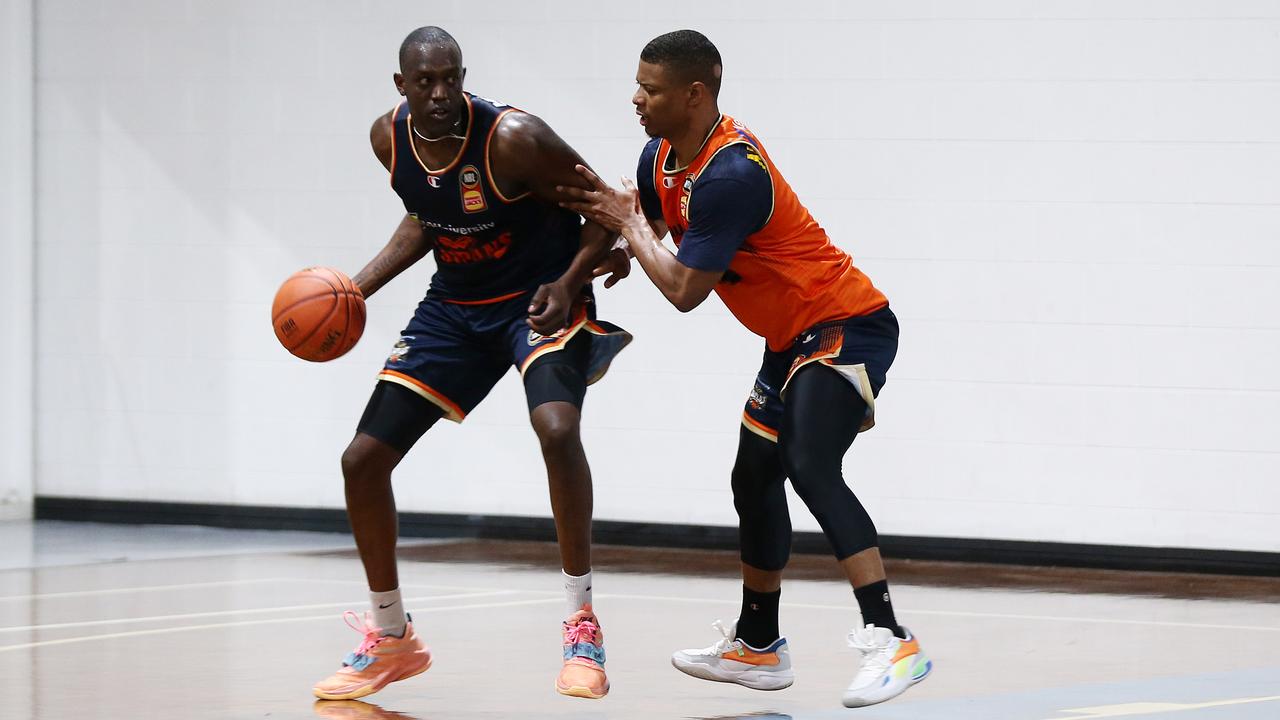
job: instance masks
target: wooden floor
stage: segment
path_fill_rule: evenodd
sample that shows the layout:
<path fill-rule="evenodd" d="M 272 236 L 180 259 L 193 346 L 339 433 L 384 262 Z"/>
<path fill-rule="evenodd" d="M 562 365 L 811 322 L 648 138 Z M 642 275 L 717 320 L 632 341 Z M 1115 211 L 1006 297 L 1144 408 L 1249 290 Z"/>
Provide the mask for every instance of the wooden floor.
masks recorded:
<path fill-rule="evenodd" d="M 612 692 L 601 702 L 560 697 L 554 691 L 563 601 L 552 546 L 488 542 L 420 543 L 404 549 L 401 577 L 407 604 L 436 657 L 433 669 L 360 702 L 312 703 L 310 683 L 331 672 L 360 638 L 341 622 L 341 611 L 366 606 L 361 571 L 345 536 L 55 523 L 0 523 L 0 718 L 53 720 L 77 718 L 418 718 L 861 718 L 891 720 L 1065 720 L 1073 718 L 1280 719 L 1280 580 L 900 563 L 890 568 L 899 618 L 917 634 L 935 663 L 934 675 L 893 702 L 856 711 L 840 707 L 839 696 L 858 666 L 843 637 L 858 620 L 851 593 L 825 558 L 797 557 L 783 593 L 782 626 L 790 641 L 798 682 L 786 691 L 764 693 L 687 678 L 669 666 L 671 650 L 713 643 L 712 620 L 736 617 L 739 589 L 733 554 L 597 548 L 595 600 L 605 633 Z"/>

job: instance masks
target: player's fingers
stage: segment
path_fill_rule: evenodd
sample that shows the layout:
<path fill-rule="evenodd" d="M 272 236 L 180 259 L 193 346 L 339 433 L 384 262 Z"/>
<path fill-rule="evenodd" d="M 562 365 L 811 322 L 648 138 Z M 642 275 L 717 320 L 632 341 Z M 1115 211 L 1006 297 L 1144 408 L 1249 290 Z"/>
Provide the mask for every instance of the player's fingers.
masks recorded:
<path fill-rule="evenodd" d="M 546 302 L 549 294 L 549 289 L 547 285 L 539 286 L 531 299 L 528 311 L 531 314 L 537 313 L 539 308 L 543 306 Z"/>
<path fill-rule="evenodd" d="M 582 165 L 576 165 L 575 170 L 586 179 L 591 186 L 597 190 L 602 191 L 608 189 L 607 184 L 602 181 L 592 170 Z"/>

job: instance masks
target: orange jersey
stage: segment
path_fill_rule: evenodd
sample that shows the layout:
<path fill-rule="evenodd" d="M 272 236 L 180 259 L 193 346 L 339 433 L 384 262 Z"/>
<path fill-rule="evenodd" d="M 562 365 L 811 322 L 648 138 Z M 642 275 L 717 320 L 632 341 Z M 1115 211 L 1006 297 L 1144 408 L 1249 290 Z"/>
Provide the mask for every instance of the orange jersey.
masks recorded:
<path fill-rule="evenodd" d="M 833 244 L 775 167 L 758 139 L 744 126 L 724 114 L 692 161 L 685 167 L 677 168 L 672 147 L 666 140 L 658 141 L 649 178 L 641 178 L 641 190 L 656 192 L 662 215 L 678 248 L 690 227 L 690 203 L 699 187 L 699 179 L 726 148 L 744 144 L 746 158 L 767 172 L 772 186 L 772 205 L 761 227 L 746 236 L 715 289 L 727 307 L 748 329 L 765 338 L 769 349 L 782 352 L 805 330 L 821 322 L 869 314 L 889 304 L 886 298 L 853 263 L 849 255 Z"/>

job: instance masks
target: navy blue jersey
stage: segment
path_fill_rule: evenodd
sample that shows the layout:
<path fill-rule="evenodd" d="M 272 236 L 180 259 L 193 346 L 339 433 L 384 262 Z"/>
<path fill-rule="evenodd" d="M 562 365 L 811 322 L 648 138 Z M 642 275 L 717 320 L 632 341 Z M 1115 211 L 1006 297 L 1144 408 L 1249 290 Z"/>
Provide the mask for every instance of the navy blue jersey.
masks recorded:
<path fill-rule="evenodd" d="M 402 101 L 393 114 L 393 151 L 390 184 L 403 201 L 407 212 L 421 223 L 428 239 L 433 241 L 437 270 L 432 278 L 429 294 L 448 301 L 481 302 L 510 296 L 558 279 L 569 267 L 578 250 L 581 226 L 579 215 L 535 199 L 529 192 L 508 199 L 498 188 L 490 170 L 489 144 L 500 117 L 515 109 L 465 93 L 468 108 L 466 133 L 461 151 L 450 165 L 437 171 L 429 171 L 416 152 L 411 136 L 409 106 Z"/>

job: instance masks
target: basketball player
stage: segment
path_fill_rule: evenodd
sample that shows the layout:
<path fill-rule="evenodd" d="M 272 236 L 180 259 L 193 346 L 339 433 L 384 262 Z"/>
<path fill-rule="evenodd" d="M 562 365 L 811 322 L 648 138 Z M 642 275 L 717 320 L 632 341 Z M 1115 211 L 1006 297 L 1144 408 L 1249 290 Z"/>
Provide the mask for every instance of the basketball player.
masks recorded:
<path fill-rule="evenodd" d="M 713 289 L 737 318 L 766 341 L 762 365 L 746 404 L 731 484 L 739 522 L 744 595 L 737 623 L 715 623 L 725 637 L 709 648 L 676 652 L 672 664 L 691 676 L 769 690 L 791 686 L 793 677 L 787 645 L 777 626 L 782 572 L 789 558 L 791 527 L 782 481 L 787 478 L 819 523 L 851 585 L 865 624 L 849 634 L 849 642 L 863 654 L 862 666 L 843 696 L 845 706 L 863 706 L 891 699 L 925 677 L 931 668 L 916 639 L 895 620 L 873 521 L 842 478 L 842 459 L 857 434 L 873 426 L 875 398 L 897 351 L 898 325 L 885 297 L 811 217 L 749 129 L 717 109 L 722 59 L 711 41 L 695 31 L 681 30 L 654 38 L 641 52 L 633 104 L 650 139 L 640 156 L 637 185 L 615 191 L 584 167 L 578 168 L 595 190 L 565 189 L 578 200 L 565 204 L 624 236 L 641 267 L 666 298 L 683 313 L 701 304 Z M 659 241 L 669 230 L 679 251 L 673 255 Z"/>
<path fill-rule="evenodd" d="M 392 471 L 417 440 L 442 417 L 460 423 L 514 364 L 522 374 L 532 426 L 542 446 L 562 561 L 569 617 L 563 624 L 563 667 L 555 683 L 559 693 L 597 699 L 607 694 L 602 631 L 591 606 L 591 475 L 579 436 L 580 411 L 587 386 L 600 378 L 631 336 L 596 319 L 589 281 L 596 263 L 607 256 L 615 235 L 556 205 L 556 184 L 583 182 L 573 168 L 584 161 L 539 118 L 463 91 L 463 57 L 457 42 L 438 26 L 414 30 L 401 44 L 395 84 L 404 100 L 373 123 L 370 142 L 408 212 L 386 246 L 352 279 L 366 298 L 432 250 L 438 266 L 427 294 L 391 352 L 352 440 L 342 457 L 348 515 L 371 592 L 372 616 L 346 618 L 365 637 L 336 674 L 314 685 L 315 695 L 323 699 L 358 699 L 427 669 L 432 659 L 401 602 L 396 563 L 397 519 L 391 484 Z M 615 252 L 616 281 L 629 267 Z"/>

